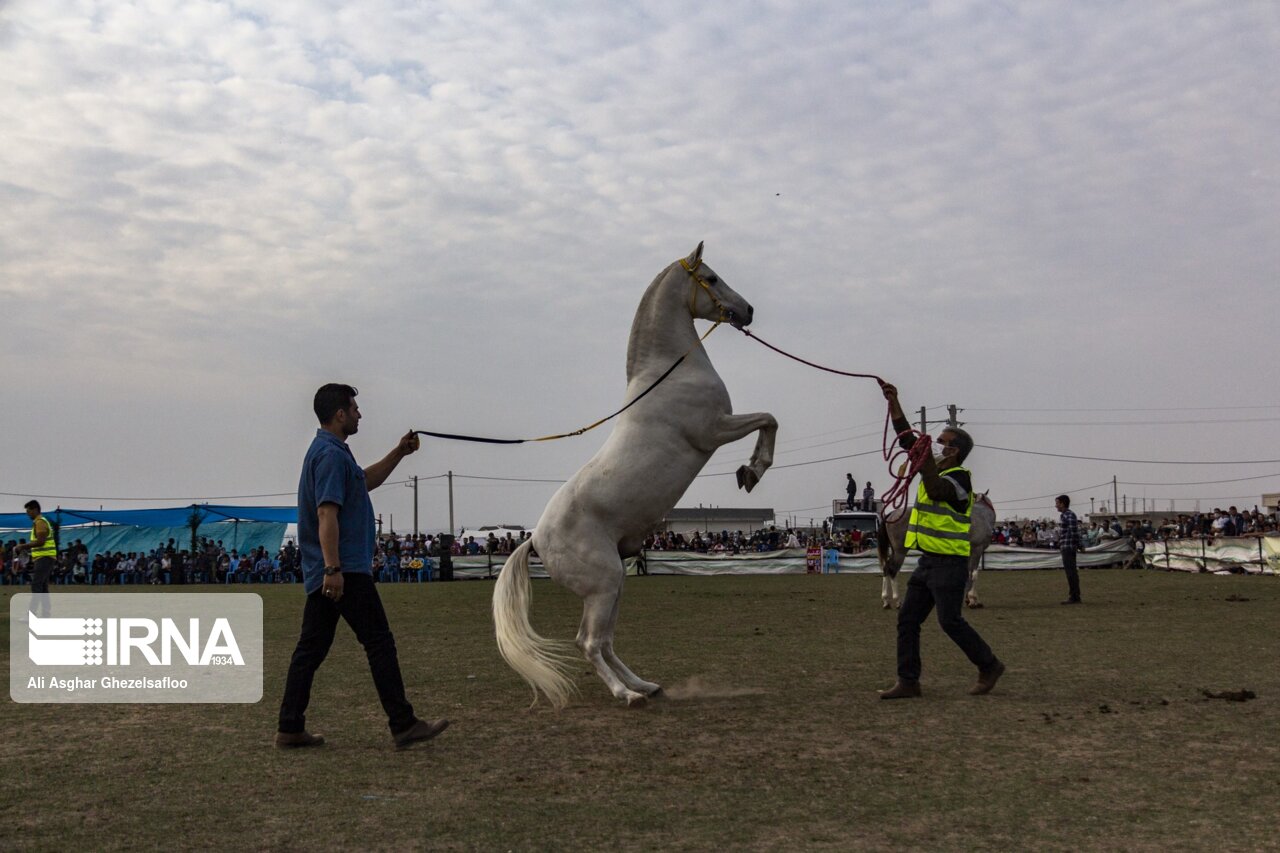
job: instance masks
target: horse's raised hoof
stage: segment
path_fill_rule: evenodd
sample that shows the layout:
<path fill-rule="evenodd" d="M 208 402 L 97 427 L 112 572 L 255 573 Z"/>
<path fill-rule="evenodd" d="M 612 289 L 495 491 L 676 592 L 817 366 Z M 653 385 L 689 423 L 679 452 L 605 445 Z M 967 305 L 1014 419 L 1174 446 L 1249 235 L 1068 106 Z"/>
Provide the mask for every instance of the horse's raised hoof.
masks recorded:
<path fill-rule="evenodd" d="M 737 470 L 736 475 L 738 487 L 746 490 L 749 494 L 759 481 L 760 477 L 752 469 L 744 465 Z"/>

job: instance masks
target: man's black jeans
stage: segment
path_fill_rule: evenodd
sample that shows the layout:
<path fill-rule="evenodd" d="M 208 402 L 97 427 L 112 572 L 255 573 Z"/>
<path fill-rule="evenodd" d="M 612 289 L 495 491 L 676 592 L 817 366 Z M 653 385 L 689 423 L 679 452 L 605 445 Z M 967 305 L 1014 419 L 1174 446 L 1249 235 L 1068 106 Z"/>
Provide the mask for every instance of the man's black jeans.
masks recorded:
<path fill-rule="evenodd" d="M 921 626 L 936 605 L 939 625 L 981 672 L 988 672 L 996 665 L 996 658 L 991 649 L 961 614 L 968 573 L 968 558 L 963 556 L 941 555 L 923 553 L 911 575 L 898 617 L 898 675 L 901 682 L 918 683 L 921 674 L 920 633 Z"/>
<path fill-rule="evenodd" d="M 1061 553 L 1069 589 L 1069 600 L 1079 601 L 1081 596 L 1077 566 L 1077 554 L 1075 549 L 1063 548 Z"/>
<path fill-rule="evenodd" d="M 305 731 L 305 715 L 315 674 L 329 651 L 340 617 L 348 623 L 365 650 L 374 682 L 393 734 L 408 730 L 415 721 L 413 709 L 406 697 L 394 639 L 380 598 L 370 575 L 351 573 L 344 575 L 344 594 L 336 604 L 317 590 L 306 597 L 301 633 L 289 667 L 279 719 L 279 732 L 295 733 Z"/>

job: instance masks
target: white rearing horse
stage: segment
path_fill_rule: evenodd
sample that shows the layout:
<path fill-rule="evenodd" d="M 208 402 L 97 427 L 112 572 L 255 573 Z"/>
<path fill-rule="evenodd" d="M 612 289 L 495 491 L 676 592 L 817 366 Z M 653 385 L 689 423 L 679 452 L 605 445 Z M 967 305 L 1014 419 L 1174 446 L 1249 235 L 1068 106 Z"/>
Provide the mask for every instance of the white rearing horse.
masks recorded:
<path fill-rule="evenodd" d="M 897 576 L 907 556 L 905 542 L 910 514 L 910 510 L 906 509 L 889 521 L 881 521 L 877 539 L 879 563 L 882 573 L 882 605 L 884 609 L 900 607 L 897 585 Z M 971 608 L 983 607 L 977 596 L 975 586 L 982 559 L 991 541 L 996 517 L 994 508 L 985 492 L 975 496 L 970 519 L 970 542 L 969 569 L 965 592 L 965 602 Z"/>
<path fill-rule="evenodd" d="M 740 329 L 752 321 L 753 308 L 703 263 L 701 242 L 689 257 L 671 264 L 656 277 L 642 297 L 633 322 L 628 346 L 626 399 L 632 400 L 652 387 L 646 398 L 622 413 L 613 432 L 595 456 L 554 494 L 530 538 L 509 557 L 495 585 L 493 611 L 498 647 L 505 661 L 533 687 L 535 704 L 541 691 L 556 708 L 565 707 L 576 688 L 570 676 L 576 668 L 569 644 L 539 637 L 529 623 L 530 586 L 528 566 L 531 547 L 537 550 L 551 578 L 584 599 L 584 609 L 575 644 L 615 696 L 633 706 L 660 692 L 660 685 L 639 678 L 614 654 L 613 641 L 625 573 L 623 558 L 640 553 L 644 539 L 657 527 L 718 448 L 756 431 L 760 432 L 750 462 L 737 470 L 739 487 L 750 492 L 772 463 L 777 421 L 768 413 L 733 415 L 729 394 L 700 343 L 693 320 L 725 320 Z M 653 384 L 683 355 L 684 361 L 654 388 Z"/>

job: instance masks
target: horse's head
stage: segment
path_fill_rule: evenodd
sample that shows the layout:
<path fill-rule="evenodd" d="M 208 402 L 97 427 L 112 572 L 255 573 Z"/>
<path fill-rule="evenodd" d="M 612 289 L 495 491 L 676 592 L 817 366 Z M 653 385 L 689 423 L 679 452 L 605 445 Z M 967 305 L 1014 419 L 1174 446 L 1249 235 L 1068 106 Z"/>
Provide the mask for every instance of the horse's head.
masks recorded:
<path fill-rule="evenodd" d="M 708 266 L 702 262 L 703 243 L 701 241 L 691 255 L 681 260 L 680 264 L 691 279 L 690 311 L 694 318 L 718 321 L 726 321 L 740 330 L 752 322 L 753 307 L 727 284 Z"/>

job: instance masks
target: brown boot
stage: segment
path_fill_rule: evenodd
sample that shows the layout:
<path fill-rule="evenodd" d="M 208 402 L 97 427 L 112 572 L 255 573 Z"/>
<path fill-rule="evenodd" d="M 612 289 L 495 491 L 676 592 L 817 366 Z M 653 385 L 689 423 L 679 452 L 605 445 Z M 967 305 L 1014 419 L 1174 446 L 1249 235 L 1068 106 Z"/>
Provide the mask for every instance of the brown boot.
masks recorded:
<path fill-rule="evenodd" d="M 906 682 L 899 680 L 893 688 L 880 693 L 880 699 L 885 700 L 905 698 L 917 698 L 922 695 L 922 691 L 918 682 Z"/>
<path fill-rule="evenodd" d="M 325 741 L 323 736 L 313 735 L 305 732 L 290 733 L 278 732 L 275 738 L 275 747 L 283 749 L 313 747 L 323 745 Z"/>
<path fill-rule="evenodd" d="M 979 672 L 977 683 L 974 686 L 969 692 L 970 695 L 985 695 L 991 691 L 1005 671 L 1006 667 L 1002 662 L 997 661 L 993 667 L 987 673 Z"/>
<path fill-rule="evenodd" d="M 403 749 L 415 743 L 431 739 L 446 729 L 449 725 L 449 720 L 441 718 L 430 722 L 418 720 L 408 729 L 398 734 L 393 735 L 394 742 L 397 749 Z"/>

